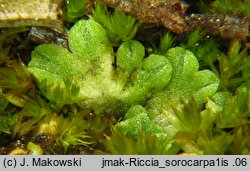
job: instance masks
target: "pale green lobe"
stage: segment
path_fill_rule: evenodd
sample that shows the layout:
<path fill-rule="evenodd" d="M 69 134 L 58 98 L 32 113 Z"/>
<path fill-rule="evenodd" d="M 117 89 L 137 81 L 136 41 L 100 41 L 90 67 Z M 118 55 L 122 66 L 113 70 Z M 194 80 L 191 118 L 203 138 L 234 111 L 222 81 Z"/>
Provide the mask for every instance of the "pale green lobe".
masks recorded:
<path fill-rule="evenodd" d="M 150 120 L 150 119 L 146 110 L 146 109 L 139 105 L 136 105 L 129 109 L 124 118 L 125 119 L 117 124 L 116 123 L 116 127 L 128 136 L 130 136 L 134 138 L 137 138 L 140 132 L 147 135 L 149 134 L 153 134 L 157 136 L 160 139 L 164 139 L 167 137 L 166 136 L 163 132 L 162 128 L 158 126 Z"/>
<path fill-rule="evenodd" d="M 180 98 L 188 98 L 192 95 L 194 95 L 196 99 L 200 103 L 206 99 L 206 97 L 211 97 L 217 90 L 219 83 L 219 79 L 212 71 L 206 70 L 198 71 L 199 65 L 197 60 L 193 53 L 185 49 L 180 47 L 176 47 L 169 50 L 166 55 L 170 62 L 173 67 L 173 75 L 171 79 L 170 83 L 167 87 L 166 94 L 171 94 L 172 100 L 176 101 Z"/>
<path fill-rule="evenodd" d="M 71 77 L 73 74 L 74 76 L 79 74 L 79 70 L 72 70 L 72 68 L 77 68 L 78 66 L 70 52 L 66 49 L 56 45 L 52 44 L 45 44 L 38 46 L 32 53 L 32 59 L 28 66 L 28 70 L 34 75 L 38 83 L 38 85 L 42 92 L 48 99 L 53 100 L 54 100 L 53 90 L 56 86 L 60 86 L 61 88 L 65 88 L 63 81 L 64 78 Z M 46 80 L 47 87 L 48 86 L 52 86 L 52 89 L 44 89 L 42 83 L 42 82 Z"/>
<path fill-rule="evenodd" d="M 182 100 L 188 101 L 193 95 L 198 104 L 202 104 L 208 98 L 213 96 L 216 92 L 218 88 L 219 84 L 219 79 L 212 71 L 206 70 L 199 71 L 199 65 L 197 60 L 193 53 L 185 49 L 180 47 L 176 47 L 168 50 L 166 54 L 167 59 L 169 60 L 171 64 L 173 69 L 173 73 L 169 83 L 164 89 L 164 91 L 159 92 L 154 95 L 148 102 L 147 107 L 151 116 L 157 124 L 161 125 L 168 133 L 174 135 L 175 131 L 171 123 L 175 118 L 173 112 L 172 107 L 178 107 Z"/>
<path fill-rule="evenodd" d="M 129 72 L 133 71 L 136 67 L 138 67 L 141 62 L 143 61 L 145 54 L 145 49 L 142 44 L 137 41 L 133 40 L 129 40 L 129 41 L 122 43 L 118 49 L 117 54 L 117 65 L 123 69 L 124 70 Z"/>
<path fill-rule="evenodd" d="M 132 81 L 133 85 L 133 86 L 127 88 L 128 92 L 124 94 L 124 99 L 126 99 L 127 103 L 132 104 L 145 104 L 147 99 L 156 91 L 160 91 L 163 88 L 169 83 L 172 73 L 172 68 L 170 63 L 166 57 L 161 55 L 156 55 L 152 54 L 146 58 L 143 62 L 142 64 L 142 68 L 138 69 Z M 133 94 L 132 96 L 129 94 Z"/>
<path fill-rule="evenodd" d="M 149 56 L 144 61 L 142 67 L 144 70 L 145 71 L 138 75 L 142 77 L 143 78 L 139 78 L 140 82 L 141 82 L 151 89 L 155 89 L 160 90 L 166 86 L 170 80 L 170 79 L 172 75 L 172 67 L 168 59 L 165 58 L 167 57 L 160 55 L 156 55 L 152 54 Z"/>
<path fill-rule="evenodd" d="M 97 58 L 102 57 L 103 54 L 109 53 L 112 51 L 112 47 L 109 41 L 105 31 L 100 24 L 99 24 L 93 20 L 82 20 L 78 22 L 72 28 L 69 33 L 69 47 L 72 53 L 81 58 L 81 60 L 93 60 Z"/>
<path fill-rule="evenodd" d="M 45 44 L 38 46 L 32 53 L 32 60 L 29 64 L 29 69 L 32 73 L 33 71 L 40 72 L 41 72 L 41 75 L 38 75 L 45 78 L 49 75 L 46 74 L 53 75 L 54 79 L 64 76 L 75 74 L 77 74 L 77 70 L 72 70 L 72 66 L 77 67 L 77 63 L 75 63 L 75 61 L 71 53 L 66 49 L 62 47 L 52 44 Z M 60 69 L 64 67 L 64 70 Z"/>

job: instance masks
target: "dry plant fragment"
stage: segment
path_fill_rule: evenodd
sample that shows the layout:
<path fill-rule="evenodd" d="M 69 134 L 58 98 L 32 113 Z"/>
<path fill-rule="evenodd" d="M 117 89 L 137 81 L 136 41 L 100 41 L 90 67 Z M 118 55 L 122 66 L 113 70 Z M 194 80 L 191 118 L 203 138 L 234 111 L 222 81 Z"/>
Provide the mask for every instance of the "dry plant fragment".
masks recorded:
<path fill-rule="evenodd" d="M 60 13 L 60 7 L 62 0 L 31 0 L 33 1 L 27 0 L 0 0 L 0 27 L 9 27 L 30 26 L 32 25 L 39 26 L 60 27 L 61 23 L 61 21 L 59 21 L 58 17 Z"/>
<path fill-rule="evenodd" d="M 198 14 L 186 15 L 186 11 L 189 6 L 183 2 L 179 0 L 97 0 L 109 6 L 114 7 L 119 10 L 124 12 L 129 15 L 136 17 L 137 19 L 146 23 L 154 23 L 162 25 L 166 28 L 176 33 L 183 33 L 192 31 L 199 27 L 206 30 L 209 34 L 221 36 L 221 37 L 230 39 L 237 38 L 244 40 L 249 36 L 249 21 L 245 18 L 237 16 L 224 15 L 214 14 L 213 15 L 207 14 Z"/>
<path fill-rule="evenodd" d="M 249 21 L 245 18 L 235 17 L 237 16 L 220 15 L 194 14 L 191 15 L 186 17 L 186 21 L 189 27 L 190 32 L 198 27 L 200 27 L 204 29 L 208 32 L 213 35 L 220 35 L 221 37 L 230 39 L 237 38 L 244 40 L 246 40 L 246 38 L 250 36 L 249 31 L 249 25 L 250 25 Z"/>

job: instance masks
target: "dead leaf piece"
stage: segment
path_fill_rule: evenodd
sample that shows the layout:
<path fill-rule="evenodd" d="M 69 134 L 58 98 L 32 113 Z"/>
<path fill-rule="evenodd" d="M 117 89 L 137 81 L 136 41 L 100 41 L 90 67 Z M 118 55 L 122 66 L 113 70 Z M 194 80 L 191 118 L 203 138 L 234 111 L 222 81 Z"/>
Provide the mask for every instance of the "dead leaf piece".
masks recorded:
<path fill-rule="evenodd" d="M 61 23 L 61 22 L 58 18 L 58 17 L 60 13 L 60 9 L 59 8 L 62 0 L 10 0 L 0 0 L 0 27 L 8 27 L 29 26 L 33 26 L 31 25 L 38 26 L 59 27 L 60 27 Z"/>

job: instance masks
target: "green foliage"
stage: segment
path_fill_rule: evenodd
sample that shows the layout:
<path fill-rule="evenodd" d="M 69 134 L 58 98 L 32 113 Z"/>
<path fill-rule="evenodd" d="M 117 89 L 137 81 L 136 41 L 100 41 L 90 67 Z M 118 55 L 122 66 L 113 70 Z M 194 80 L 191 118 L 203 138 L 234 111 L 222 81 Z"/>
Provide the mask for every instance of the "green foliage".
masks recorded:
<path fill-rule="evenodd" d="M 173 46 L 174 40 L 175 40 L 172 34 L 168 31 L 169 32 L 165 33 L 161 39 L 160 44 L 160 49 L 162 52 L 166 52 L 169 48 Z"/>
<path fill-rule="evenodd" d="M 136 105 L 129 109 L 124 118 L 122 119 L 125 121 L 119 122 L 120 123 L 116 124 L 116 128 L 126 134 L 127 136 L 132 137 L 135 139 L 139 136 L 139 132 L 140 133 L 147 135 L 152 134 L 156 135 L 157 138 L 162 140 L 166 139 L 166 136 L 168 136 L 161 133 L 163 132 L 161 128 L 153 123 L 148 116 L 148 114 L 146 110 L 141 106 L 140 105 Z"/>
<path fill-rule="evenodd" d="M 162 110 L 171 110 L 171 106 L 177 106 L 181 99 L 187 100 L 193 95 L 198 102 L 200 104 L 205 101 L 207 97 L 211 97 L 217 90 L 219 84 L 219 80 L 217 76 L 213 73 L 211 71 L 207 70 L 198 71 L 199 65 L 197 60 L 193 53 L 185 49 L 180 47 L 176 47 L 169 50 L 166 54 L 167 59 L 169 60 L 171 64 L 173 69 L 173 73 L 171 79 L 169 83 L 163 92 L 160 92 L 155 95 L 154 98 L 149 101 L 148 107 L 152 109 L 154 114 L 158 114 L 162 112 Z M 157 112 L 152 108 L 155 108 L 159 111 Z"/>
<path fill-rule="evenodd" d="M 237 89 L 235 96 L 225 102 L 222 110 L 219 115 L 218 126 L 221 128 L 232 128 L 248 124 L 250 124 L 249 118 L 250 116 L 250 89 L 249 85 L 247 86 L 243 85 Z"/>
<path fill-rule="evenodd" d="M 107 32 L 107 34 L 109 38 L 113 45 L 119 45 L 121 42 L 130 40 L 134 37 L 137 30 L 140 24 L 134 18 L 116 10 L 112 13 L 109 12 L 106 6 L 100 5 L 101 4 L 96 4 L 95 9 L 93 13 L 93 18 L 104 27 Z"/>
<path fill-rule="evenodd" d="M 187 44 L 188 47 L 191 48 L 197 46 L 197 45 L 201 39 L 202 37 L 203 35 L 204 37 L 204 31 L 200 28 L 198 28 L 196 29 L 188 35 Z"/>
<path fill-rule="evenodd" d="M 94 92 L 96 87 L 95 85 L 92 90 L 91 84 L 87 84 L 79 85 L 80 80 L 87 80 L 92 83 L 92 75 L 101 74 L 110 70 L 103 67 L 104 63 L 108 64 L 112 62 L 111 59 L 112 50 L 105 33 L 101 26 L 92 20 L 88 21 L 82 21 L 77 23 L 75 27 L 72 28 L 69 34 L 69 45 L 71 52 L 66 49 L 56 45 L 50 44 L 45 44 L 37 47 L 32 54 L 32 61 L 30 62 L 28 67 L 30 72 L 35 74 L 36 79 L 38 80 L 40 89 L 45 96 L 52 101 L 55 101 L 58 106 L 61 106 L 65 104 L 73 104 L 71 103 L 82 101 L 86 99 L 86 95 L 84 93 L 92 94 L 94 96 L 100 92 Z M 84 92 L 79 90 L 79 86 L 86 87 Z M 82 76 L 89 71 L 89 77 L 82 77 Z M 98 64 L 101 65 L 99 70 L 94 70 Z M 104 56 L 100 56 L 101 53 Z"/>
<path fill-rule="evenodd" d="M 35 155 L 42 155 L 43 153 L 43 152 L 42 148 L 38 145 L 32 142 L 29 142 L 27 145 L 27 149 L 30 150 L 30 154 Z"/>
<path fill-rule="evenodd" d="M 15 28 L 11 28 L 1 29 L 0 32 L 0 65 L 10 65 L 13 61 L 9 55 L 11 47 L 16 47 L 19 42 L 20 42 L 21 38 L 22 37 L 18 34 L 21 33 L 22 33 L 28 30 L 27 28 L 23 27 L 13 27 Z"/>
<path fill-rule="evenodd" d="M 195 55 L 201 64 L 200 68 L 210 68 L 221 80 L 219 89 L 226 90 L 234 91 L 237 87 L 244 83 L 248 81 L 250 77 L 249 73 L 250 64 L 249 59 L 249 54 L 246 48 L 243 49 L 241 46 L 241 41 L 237 39 L 231 40 L 229 48 L 227 54 L 218 49 L 221 48 L 218 43 L 211 37 L 202 41 L 204 33 L 200 28 L 191 33 L 187 38 L 187 42 L 184 44 L 182 44 L 183 47 L 192 51 Z M 217 65 L 218 62 L 219 68 Z"/>
<path fill-rule="evenodd" d="M 146 110 L 140 106 L 135 106 L 131 108 L 125 116 L 123 120 L 116 124 L 114 131 L 108 139 L 106 146 L 107 150 L 114 154 L 172 154 L 173 151 L 175 155 L 180 150 L 187 154 L 249 154 L 249 137 L 250 125 L 249 121 L 250 97 L 248 84 L 237 89 L 237 94 L 234 96 L 221 92 L 216 94 L 215 101 L 210 100 L 207 102 L 205 110 L 198 104 L 194 98 L 180 102 L 178 106 L 173 106 L 172 117 L 170 120 L 166 120 L 167 115 L 161 115 L 161 124 L 155 123 L 150 119 Z M 158 127 L 163 125 L 166 121 L 175 129 L 172 133 L 164 127 Z M 154 142 L 154 146 L 149 146 L 148 141 L 149 140 Z M 151 153 L 150 149 L 155 149 L 155 153 Z M 224 107 L 219 109 L 218 110 L 217 105 Z M 167 129 L 171 129 L 170 125 Z"/>
<path fill-rule="evenodd" d="M 53 87 L 53 85 L 48 85 L 47 80 L 48 79 L 44 79 L 42 82 L 41 80 L 40 89 L 43 92 L 45 92 L 50 89 L 54 89 L 53 90 L 52 98 L 57 99 L 55 104 L 54 107 L 55 109 L 58 108 L 60 109 L 65 104 L 72 104 L 79 101 L 79 93 L 80 89 L 78 85 L 75 84 L 77 83 L 73 83 L 72 78 L 68 77 L 63 77 L 63 82 L 65 87 L 62 88 L 59 83 L 57 86 Z M 83 97 L 82 99 L 84 99 Z M 53 104 L 53 101 L 52 102 Z"/>
<path fill-rule="evenodd" d="M 29 98 L 29 101 L 26 102 L 24 106 L 19 112 L 16 119 L 15 124 L 13 127 L 12 134 L 14 137 L 17 136 L 21 136 L 29 134 L 36 134 L 36 133 L 40 127 L 42 122 L 43 121 L 52 117 L 53 113 L 53 112 L 43 100 L 38 97 L 35 99 Z"/>
<path fill-rule="evenodd" d="M 46 112 L 44 112 L 46 109 L 43 101 L 43 106 L 39 105 L 42 100 L 35 96 L 34 87 L 33 81 L 31 76 L 26 67 L 20 62 L 12 62 L 9 67 L 0 67 L 0 84 L 1 92 L 0 96 L 1 110 L 0 109 L 1 118 L 0 120 L 2 127 L 1 131 L 6 132 L 4 133 L 12 134 L 12 137 L 19 135 L 23 135 L 32 132 L 35 127 L 36 127 L 38 122 L 42 119 Z M 20 108 L 20 110 L 17 109 Z"/>
<path fill-rule="evenodd" d="M 172 67 L 169 61 L 167 60 L 165 56 L 161 55 L 151 54 L 146 58 L 142 64 L 142 69 L 144 69 L 140 72 L 139 73 L 135 79 L 134 77 L 134 82 L 141 86 L 146 88 L 149 89 L 153 89 L 160 90 L 166 86 L 170 80 L 172 73 Z"/>
<path fill-rule="evenodd" d="M 200 28 L 198 28 L 192 32 L 188 35 L 186 39 L 187 39 L 185 43 L 181 43 L 183 44 L 181 46 L 193 52 L 194 54 L 197 58 L 200 64 L 200 68 L 204 69 L 210 67 L 210 68 L 215 74 L 219 75 L 216 67 L 214 63 L 218 59 L 222 52 L 219 51 L 219 46 L 217 42 L 211 37 L 207 38 L 209 39 L 204 38 L 205 31 Z"/>
<path fill-rule="evenodd" d="M 117 54 L 117 65 L 121 68 L 129 73 L 133 71 L 136 67 L 138 67 L 141 62 L 143 61 L 145 54 L 145 50 L 142 44 L 134 40 L 130 40 L 130 41 L 125 42 L 119 47 L 116 56 Z"/>
<path fill-rule="evenodd" d="M 129 109 L 122 121 L 118 122 L 113 129 L 112 135 L 108 139 L 106 142 L 106 149 L 113 154 L 174 154 L 178 151 L 178 147 L 172 141 L 168 139 L 168 135 L 164 133 L 163 129 L 150 120 L 147 111 L 141 105 L 136 105 Z"/>
<path fill-rule="evenodd" d="M 3 133 L 7 134 L 11 134 L 11 130 L 15 123 L 15 122 L 17 115 L 7 114 L 1 114 L 0 112 L 0 136 Z"/>
<path fill-rule="evenodd" d="M 175 126 L 178 130 L 180 132 L 182 132 L 187 134 L 191 136 L 196 136 L 198 133 L 200 129 L 200 126 L 202 121 L 200 113 L 200 110 L 197 104 L 196 103 L 194 98 L 192 98 L 188 101 L 184 102 L 182 102 L 182 106 L 178 108 L 179 107 L 173 107 L 174 112 L 176 116 L 176 120 L 173 120 L 174 127 Z"/>
<path fill-rule="evenodd" d="M 250 136 L 249 135 L 250 128 L 249 123 L 250 100 L 249 87 L 247 84 L 237 89 L 237 92 L 235 96 L 230 95 L 225 92 L 221 92 L 217 93 L 213 99 L 214 102 L 210 101 L 206 104 L 206 110 L 202 110 L 195 102 L 192 98 L 189 102 L 183 102 L 183 105 L 179 108 L 174 108 L 176 119 L 171 122 L 178 130 L 174 137 L 177 143 L 184 151 L 188 153 L 205 154 L 249 154 L 249 144 L 248 144 Z M 219 109 L 218 106 L 222 106 Z"/>
<path fill-rule="evenodd" d="M 114 68 L 113 63 L 115 56 L 105 31 L 98 23 L 91 19 L 84 21 L 80 21 L 73 26 L 69 33 L 69 45 L 70 51 L 57 45 L 49 44 L 39 45 L 32 53 L 32 59 L 28 66 L 28 70 L 33 74 L 42 93 L 45 96 L 52 102 L 61 107 L 66 104 L 71 104 L 76 103 L 85 108 L 92 109 L 97 113 L 106 112 L 120 115 L 125 112 L 131 105 L 145 103 L 146 99 L 150 97 L 154 90 L 160 90 L 169 82 L 171 75 L 172 68 L 166 57 L 159 55 L 151 55 L 144 60 L 144 48 L 139 42 L 132 40 L 122 43 L 117 52 L 117 63 L 118 67 Z"/>
<path fill-rule="evenodd" d="M 196 102 L 197 100 L 198 105 L 202 105 L 206 100 L 208 98 L 212 96 L 216 92 L 219 85 L 219 79 L 215 74 L 208 70 L 198 71 L 199 65 L 197 60 L 193 53 L 185 49 L 180 47 L 169 49 L 166 55 L 170 62 L 173 68 L 173 73 L 170 81 L 168 85 L 164 89 L 164 90 L 157 93 L 149 100 L 146 107 L 149 111 L 150 116 L 153 120 L 155 122 L 164 128 L 166 132 L 170 137 L 174 135 L 177 130 L 177 128 L 172 125 L 171 121 L 175 119 L 174 113 L 172 107 L 178 108 L 179 105 L 181 105 L 181 99 L 184 101 L 188 101 L 193 95 Z"/>
<path fill-rule="evenodd" d="M 33 104 L 35 100 L 30 96 L 33 94 L 34 86 L 31 75 L 27 70 L 25 66 L 21 62 L 17 62 L 13 61 L 15 62 L 11 62 L 9 67 L 0 67 L 0 86 L 1 90 L 0 97 L 0 105 L 1 109 L 0 111 L 1 117 L 0 121 L 2 126 L 1 132 L 5 132 L 14 136 L 20 132 L 20 136 L 32 130 L 33 128 L 33 124 L 36 124 L 38 121 L 31 120 L 27 122 L 27 118 L 21 119 L 24 115 L 28 117 L 32 117 L 36 116 L 36 113 L 33 113 Z M 22 108 L 21 113 L 16 107 Z M 17 130 L 23 126 L 24 126 L 23 130 Z M 23 125 L 18 125 L 22 123 L 21 122 L 27 123 Z M 27 125 L 32 127 L 26 127 Z M 17 129 L 13 128 L 16 127 Z"/>
<path fill-rule="evenodd" d="M 221 54 L 221 53 L 218 48 L 219 48 L 219 46 L 217 42 L 213 39 L 211 38 L 209 39 L 203 43 L 199 43 L 199 46 L 195 46 L 197 47 L 197 51 L 195 53 L 194 50 L 192 50 L 196 55 L 200 63 L 202 68 L 209 66 L 212 71 L 217 75 L 219 75 L 219 74 L 216 68 L 215 63 L 218 59 Z"/>
<path fill-rule="evenodd" d="M 121 130 L 114 128 L 110 137 L 107 137 L 107 141 L 105 143 L 105 147 L 107 151 L 108 154 L 112 154 L 131 155 L 154 155 L 159 154 L 157 155 L 164 154 L 171 154 L 173 155 L 177 153 L 179 149 L 175 144 L 171 142 L 172 141 L 162 143 L 154 134 L 147 134 L 139 133 L 138 137 L 135 139 L 131 137 L 129 137 Z"/>
<path fill-rule="evenodd" d="M 0 89 L 0 114 L 2 114 L 7 106 L 8 105 L 8 101 L 3 97 L 2 93 L 2 89 Z"/>
<path fill-rule="evenodd" d="M 86 9 L 87 4 L 88 0 L 64 0 L 66 1 L 64 7 L 63 15 L 63 19 L 68 22 L 75 22 L 81 17 L 84 15 L 85 15 Z"/>
<path fill-rule="evenodd" d="M 153 52 L 157 54 L 161 54 L 164 55 L 167 51 L 169 48 L 173 47 L 175 39 L 175 38 L 171 33 L 169 30 L 168 32 L 164 33 L 164 34 L 161 38 L 160 42 L 159 47 L 157 47 L 154 45 L 155 46 L 153 50 Z"/>
<path fill-rule="evenodd" d="M 111 136 L 107 139 L 106 146 L 107 150 L 113 154 L 175 154 L 180 150 L 187 154 L 249 154 L 249 135 L 250 127 L 249 118 L 250 100 L 249 87 L 245 86 L 238 88 L 236 96 L 232 96 L 226 93 L 217 93 L 214 102 L 210 100 L 207 102 L 205 110 L 198 104 L 194 98 L 180 102 L 178 106 L 173 106 L 172 117 L 170 120 L 166 120 L 167 115 L 163 116 L 161 114 L 161 124 L 155 123 L 149 118 L 148 113 L 142 106 L 134 106 L 128 111 L 123 120 L 116 124 Z M 166 122 L 176 129 L 172 132 L 161 126 Z M 224 106 L 216 111 L 217 105 Z M 233 111 L 233 115 L 229 113 Z"/>
<path fill-rule="evenodd" d="M 15 138 L 46 135 L 51 144 L 67 153 L 71 147 L 84 146 L 85 149 L 111 154 L 177 154 L 181 151 L 187 154 L 250 154 L 250 82 L 250 59 L 247 49 L 242 49 L 240 41 L 235 39 L 231 43 L 227 53 L 223 52 L 223 46 L 213 38 L 204 38 L 204 31 L 199 28 L 187 36 L 187 41 L 179 43 L 181 47 L 172 47 L 178 43 L 169 31 L 164 34 L 157 46 L 153 45 L 153 53 L 146 57 L 145 48 L 141 43 L 133 39 L 140 24 L 134 18 L 116 10 L 113 11 L 97 3 L 91 19 L 78 21 L 86 12 L 87 0 L 67 0 L 63 15 L 64 21 L 76 23 L 68 33 L 69 49 L 52 44 L 39 45 L 32 53 L 32 58 L 27 69 L 23 64 L 11 57 L 16 56 L 16 44 L 22 39 L 18 33 L 28 30 L 26 28 L 6 29 L 1 30 L 0 45 L 0 136 Z M 249 18 L 249 1 L 215 0 L 204 11 L 212 13 L 244 15 Z M 41 147 L 29 141 L 27 148 L 35 154 L 43 154 Z M 118 116 L 121 120 L 117 121 Z"/>
<path fill-rule="evenodd" d="M 102 55 L 104 55 L 108 54 L 108 55 L 112 54 L 112 47 L 107 36 L 105 29 L 99 24 L 90 18 L 89 20 L 84 21 L 80 21 L 74 25 L 71 29 L 68 34 L 69 40 L 69 48 L 72 53 L 72 54 L 77 56 L 77 59 L 72 60 L 73 56 L 69 55 L 70 59 L 72 62 L 76 62 L 76 60 L 82 60 L 87 62 L 91 62 L 95 60 Z M 64 49 L 66 52 L 68 56 L 68 50 Z M 77 67 L 82 67 L 81 65 Z M 52 49 L 55 47 L 51 47 Z M 52 54 L 50 55 L 54 55 L 56 54 Z"/>
<path fill-rule="evenodd" d="M 168 112 L 165 116 L 161 115 L 160 122 L 156 123 L 148 117 L 148 112 L 141 106 L 134 106 L 128 111 L 123 120 L 117 123 L 112 134 L 108 139 L 106 146 L 107 150 L 114 154 L 171 154 L 181 150 L 188 154 L 249 154 L 249 134 L 250 129 L 249 125 L 250 97 L 248 84 L 237 89 L 237 94 L 234 96 L 224 93 L 216 94 L 215 103 L 209 100 L 204 111 L 201 106 L 197 104 L 196 99 L 192 98 L 179 102 L 179 105 L 173 107 L 172 116 L 169 120 L 169 111 L 163 111 Z M 216 110 L 216 105 L 223 106 L 223 108 Z M 149 146 L 150 141 L 154 142 L 154 146 Z M 228 132 L 225 128 L 231 128 L 232 130 Z M 164 124 L 168 124 L 168 127 L 163 127 Z M 173 126 L 172 133 L 170 125 Z"/>
<path fill-rule="evenodd" d="M 20 63 L 12 63 L 11 67 L 0 67 L 0 87 L 3 88 L 9 89 L 9 92 L 13 93 L 20 94 L 24 93 L 34 88 L 33 82 L 30 74 L 24 64 Z"/>
<path fill-rule="evenodd" d="M 86 133 L 87 124 L 83 119 L 78 116 L 76 116 L 73 118 L 67 117 L 69 118 L 58 117 L 56 123 L 57 121 L 57 132 L 56 141 L 57 145 L 63 147 L 65 153 L 68 149 L 70 145 L 82 145 L 86 146 L 90 144 L 94 143 L 90 136 Z"/>
<path fill-rule="evenodd" d="M 222 154 L 228 150 L 230 143 L 232 143 L 232 137 L 228 134 L 226 132 L 222 132 L 213 127 L 215 123 L 216 117 L 216 113 L 208 112 L 206 114 L 202 114 L 202 110 L 197 104 L 194 99 L 190 99 L 189 101 L 183 102 L 181 108 L 174 108 L 174 111 L 176 118 L 171 122 L 177 130 L 176 134 L 174 135 L 174 139 L 181 148 L 183 150 L 187 153 L 194 154 Z"/>
<path fill-rule="evenodd" d="M 3 48 L 3 47 L 0 43 L 0 64 L 3 64 L 7 62 L 8 60 L 8 58 L 9 48 Z"/>
<path fill-rule="evenodd" d="M 236 40 L 232 40 L 227 54 L 222 54 L 219 58 L 219 68 L 221 80 L 220 89 L 224 90 L 232 88 L 234 89 L 250 79 L 250 75 L 248 74 L 247 73 L 247 69 L 250 68 L 250 60 L 249 55 L 246 49 L 241 50 L 240 40 L 234 39 Z"/>
<path fill-rule="evenodd" d="M 215 0 L 213 1 L 209 4 L 206 3 L 202 0 L 200 3 L 200 9 L 205 12 L 215 13 L 226 14 L 232 14 L 236 15 L 243 14 L 248 18 L 250 18 L 250 14 L 249 10 L 250 6 L 250 1 L 248 0 Z"/>

